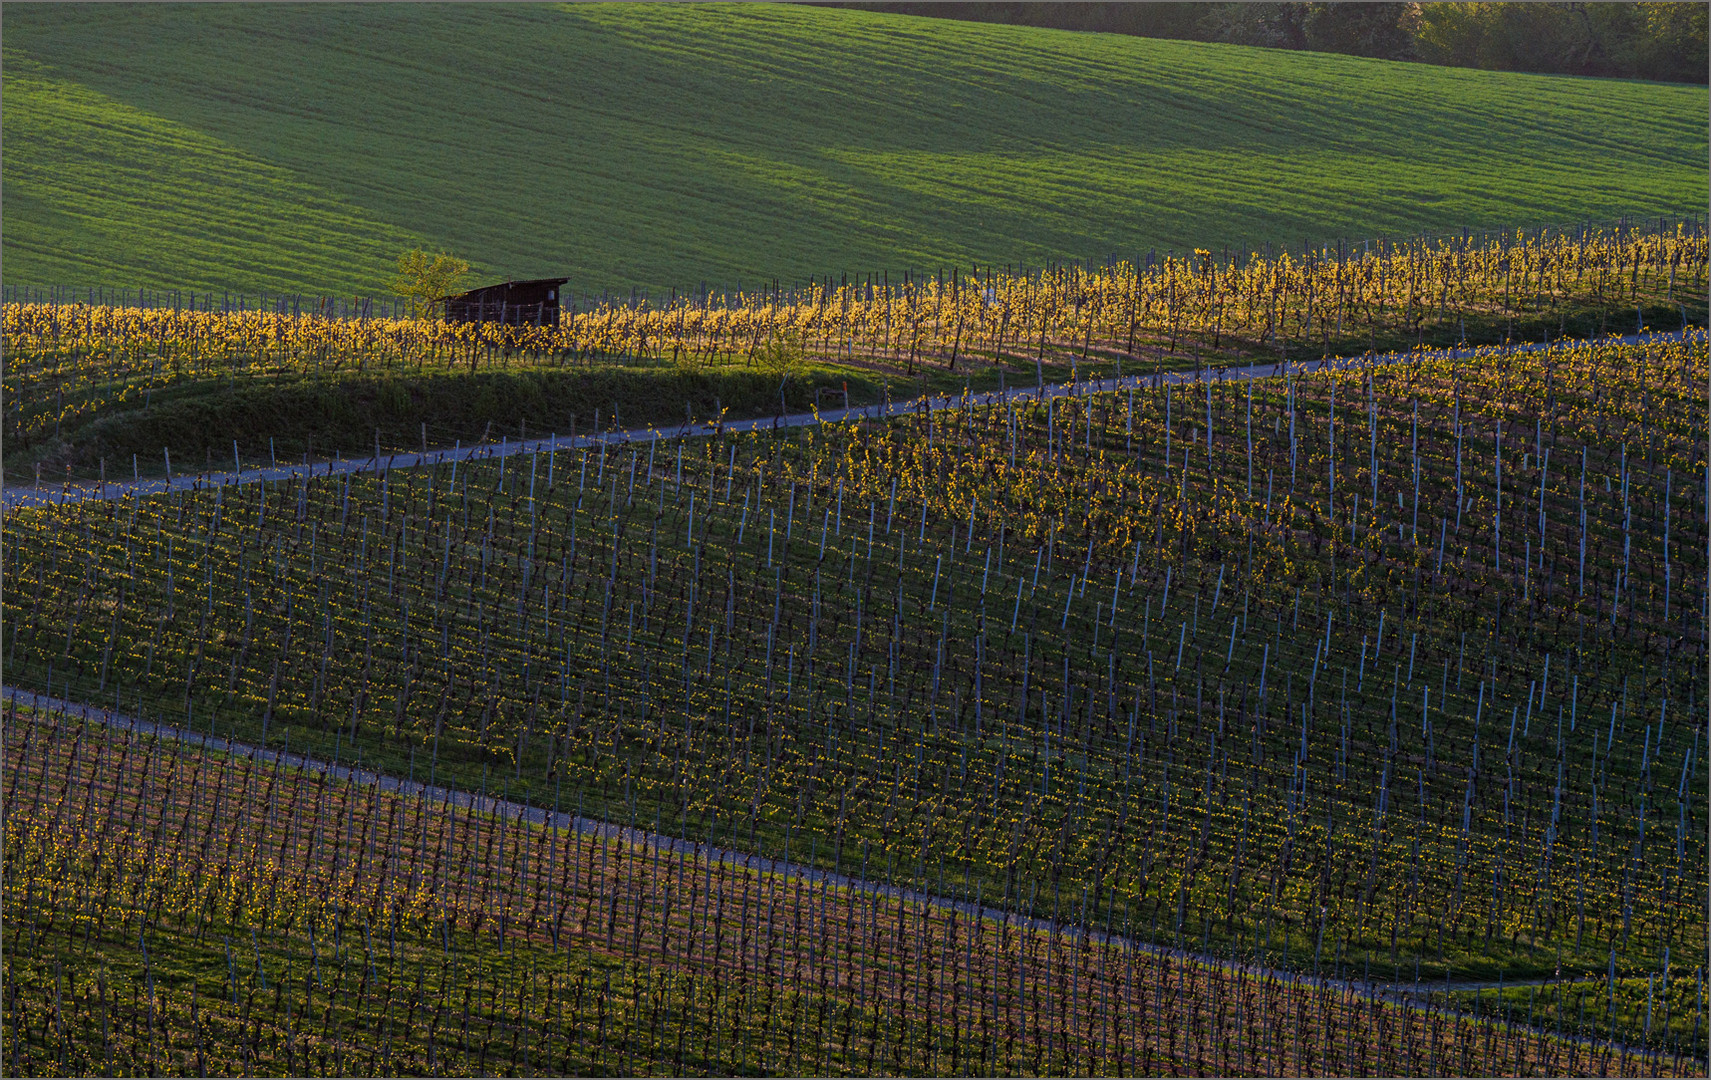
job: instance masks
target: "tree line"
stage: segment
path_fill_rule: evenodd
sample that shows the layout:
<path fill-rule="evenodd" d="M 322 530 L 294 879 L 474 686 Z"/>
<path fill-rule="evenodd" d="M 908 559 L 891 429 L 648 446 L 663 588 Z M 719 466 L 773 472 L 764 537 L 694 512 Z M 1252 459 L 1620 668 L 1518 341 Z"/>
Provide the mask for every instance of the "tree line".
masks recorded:
<path fill-rule="evenodd" d="M 847 2 L 829 0 L 828 5 L 906 14 L 1074 30 L 1326 52 L 1481 69 L 1701 83 L 1708 81 L 1708 5 L 1682 2 L 1400 3 L 1260 2 L 1256 3 L 986 2 Z"/>

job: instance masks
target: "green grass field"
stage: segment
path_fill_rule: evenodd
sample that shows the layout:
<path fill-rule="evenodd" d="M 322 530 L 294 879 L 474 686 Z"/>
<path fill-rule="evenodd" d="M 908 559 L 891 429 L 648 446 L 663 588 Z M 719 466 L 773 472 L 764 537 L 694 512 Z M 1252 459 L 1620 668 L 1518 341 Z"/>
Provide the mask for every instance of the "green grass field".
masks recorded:
<path fill-rule="evenodd" d="M 4 57 L 7 222 L 3 280 L 12 284 L 384 293 L 397 252 L 416 244 L 465 254 L 480 278 L 567 274 L 577 290 L 801 279 L 815 274 L 1075 258 L 1460 228 L 1509 227 L 1699 207 L 1707 201 L 1706 88 L 1491 73 L 1317 55 L 784 6 L 84 6 L 8 4 Z"/>

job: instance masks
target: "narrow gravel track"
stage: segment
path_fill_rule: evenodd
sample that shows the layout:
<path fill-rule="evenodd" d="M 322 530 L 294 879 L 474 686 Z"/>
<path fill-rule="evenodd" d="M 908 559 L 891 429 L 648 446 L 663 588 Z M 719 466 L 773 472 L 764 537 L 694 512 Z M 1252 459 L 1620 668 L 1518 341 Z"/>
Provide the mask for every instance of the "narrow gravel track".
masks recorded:
<path fill-rule="evenodd" d="M 1344 990 L 1405 1006 L 1425 1008 L 1429 994 L 1445 991 L 1495 990 L 1501 987 L 1539 986 L 1580 981 L 1554 978 L 1507 979 L 1501 982 L 1456 980 L 1439 982 L 1340 979 L 1234 961 L 1227 957 L 1163 947 L 1092 928 L 1029 916 L 972 902 L 896 886 L 585 817 L 549 811 L 518 802 L 391 776 L 349 765 L 256 746 L 11 687 L 0 687 L 0 694 L 11 706 L 60 713 L 90 723 L 180 742 L 209 751 L 283 765 L 334 779 L 508 820 L 519 820 L 584 836 L 611 839 L 678 856 L 703 859 L 755 874 L 771 874 L 959 913 L 1029 931 L 1060 934 L 1176 958 L 1210 967 L 1311 987 Z M 1645 1053 L 1638 1047 L 1625 1047 L 1629 1053 Z M 1559 1036 L 1570 1041 L 1588 1042 L 1593 1040 Z M 1625 1046 L 1612 1042 L 1611 1049 L 1620 1052 Z"/>
<path fill-rule="evenodd" d="M 291 479 L 302 475 L 323 476 L 377 472 L 457 461 L 482 460 L 548 451 L 711 436 L 720 432 L 770 431 L 855 420 L 871 421 L 974 405 L 1016 403 L 1178 383 L 1246 380 L 1388 364 L 1417 359 L 1484 358 L 1539 351 L 1561 343 L 1532 343 L 1507 346 L 1360 355 L 1320 360 L 1166 372 L 964 395 L 929 396 L 863 407 L 799 413 L 719 424 L 690 423 L 674 427 L 623 429 L 596 435 L 492 442 L 465 447 L 234 471 L 210 472 L 139 481 L 39 487 L 24 485 L 4 487 L 0 499 L 6 509 L 117 499 L 176 491 Z M 1599 344 L 1659 343 L 1706 338 L 1705 328 L 1601 338 Z"/>

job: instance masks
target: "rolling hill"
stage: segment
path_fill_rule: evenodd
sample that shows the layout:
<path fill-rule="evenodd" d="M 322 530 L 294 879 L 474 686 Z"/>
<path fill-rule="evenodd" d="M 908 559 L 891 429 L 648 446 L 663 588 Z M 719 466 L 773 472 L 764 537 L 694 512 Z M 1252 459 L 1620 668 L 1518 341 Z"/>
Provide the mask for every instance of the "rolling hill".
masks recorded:
<path fill-rule="evenodd" d="M 8 5 L 4 45 L 5 283 L 379 294 L 398 251 L 416 244 L 466 255 L 480 276 L 570 275 L 575 289 L 685 286 L 953 264 L 1028 261 L 1441 229 L 1516 226 L 1700 208 L 1707 200 L 1706 88 L 1467 71 L 1327 55 L 987 25 L 790 6 Z"/>

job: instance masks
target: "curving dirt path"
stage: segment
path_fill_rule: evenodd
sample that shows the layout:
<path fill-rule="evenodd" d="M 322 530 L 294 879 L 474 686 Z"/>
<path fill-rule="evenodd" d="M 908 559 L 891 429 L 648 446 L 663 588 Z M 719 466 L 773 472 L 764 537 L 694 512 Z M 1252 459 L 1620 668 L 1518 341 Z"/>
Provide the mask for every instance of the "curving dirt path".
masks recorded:
<path fill-rule="evenodd" d="M 465 447 L 243 470 L 212 472 L 127 482 L 36 487 L 27 485 L 6 486 L 0 493 L 0 502 L 7 510 L 72 502 L 107 500 L 210 487 L 292 479 L 299 476 L 334 476 L 537 453 L 543 451 L 702 437 L 719 433 L 777 430 L 853 420 L 871 420 L 976 405 L 1015 403 L 1177 383 L 1243 380 L 1388 364 L 1413 359 L 1447 359 L 1492 357 L 1539 351 L 1561 342 L 1348 356 L 1319 360 L 1166 372 L 961 395 L 929 396 L 863 407 L 797 413 L 720 424 L 690 423 L 673 427 L 623 429 L 595 435 L 492 442 Z M 1703 339 L 1708 335 L 1704 328 L 1600 338 L 1599 344 L 1626 344 Z"/>

